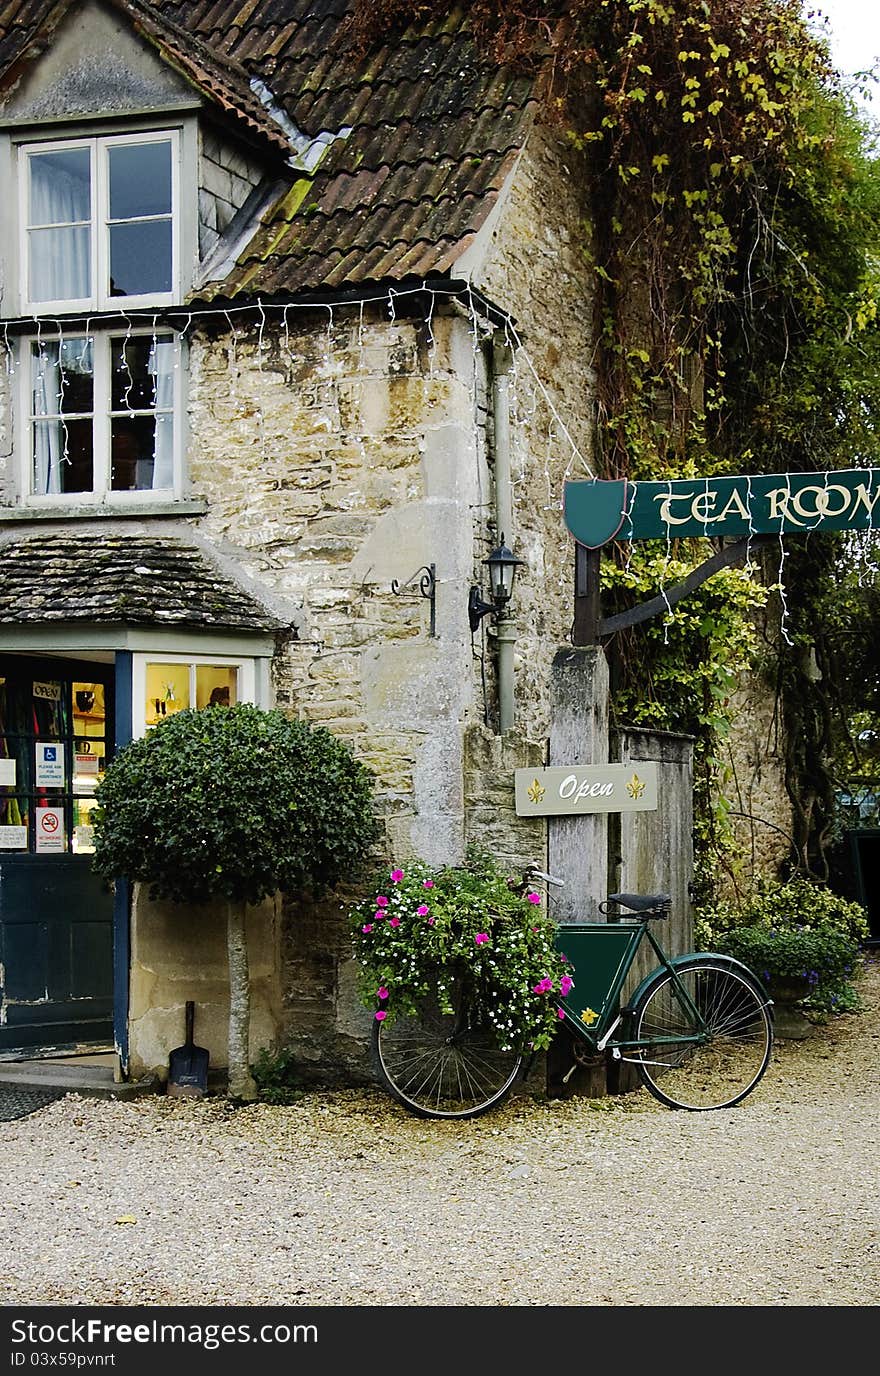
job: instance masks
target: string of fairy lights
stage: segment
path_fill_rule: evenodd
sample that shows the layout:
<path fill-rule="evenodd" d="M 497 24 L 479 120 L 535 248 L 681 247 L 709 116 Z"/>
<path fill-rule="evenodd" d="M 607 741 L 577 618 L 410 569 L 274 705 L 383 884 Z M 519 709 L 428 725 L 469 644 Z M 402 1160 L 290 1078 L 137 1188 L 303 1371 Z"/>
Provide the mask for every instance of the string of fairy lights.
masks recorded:
<path fill-rule="evenodd" d="M 327 377 L 333 374 L 337 329 L 349 329 L 352 311 L 356 312 L 354 335 L 357 360 L 353 384 L 356 388 L 366 376 L 368 311 L 384 306 L 391 327 L 403 319 L 421 329 L 427 354 L 428 378 L 434 378 L 438 344 L 435 327 L 438 302 L 455 302 L 468 321 L 473 360 L 469 384 L 475 417 L 479 410 L 486 341 L 500 333 L 510 353 L 509 388 L 513 487 L 519 491 L 521 509 L 536 505 L 545 512 L 562 513 L 564 486 L 570 479 L 594 479 L 594 473 L 552 393 L 553 383 L 545 382 L 512 318 L 488 304 L 469 284 L 446 286 L 421 281 L 409 286 L 376 287 L 341 297 L 310 297 L 282 302 L 255 297 L 243 303 L 228 302 L 176 308 L 115 311 L 110 317 L 46 318 L 2 322 L 6 375 L 11 380 L 23 363 L 16 359 L 15 338 L 25 337 L 43 359 L 49 347 L 70 339 L 81 339 L 78 367 L 85 368 L 99 318 L 102 332 L 124 331 L 118 365 L 125 374 L 121 410 L 133 416 L 136 381 L 130 362 L 130 344 L 135 335 L 151 337 L 154 350 L 160 335 L 175 337 L 174 370 L 181 369 L 181 349 L 202 325 L 225 326 L 229 372 L 229 396 L 234 407 L 238 403 L 244 347 L 253 344 L 259 381 L 252 402 L 261 458 L 266 456 L 267 434 L 264 404 L 266 368 L 271 351 L 280 351 L 292 373 L 303 360 L 292 327 L 298 316 L 326 314 L 319 360 Z M 849 535 L 846 549 L 861 581 L 880 577 L 872 507 L 869 529 Z M 781 633 L 789 645 L 789 610 L 785 586 L 786 547 L 780 524 L 777 590 L 781 607 Z M 672 531 L 667 527 L 660 592 L 665 602 L 664 639 L 674 612 L 666 591 L 674 552 Z M 755 536 L 750 475 L 746 475 L 749 522 L 745 569 L 753 575 L 752 541 Z M 67 370 L 58 366 L 58 416 L 65 427 Z M 477 453 L 477 504 L 484 507 L 481 456 Z M 637 482 L 628 487 L 629 511 L 636 498 Z M 425 303 L 421 319 L 411 309 L 419 300 Z M 567 574 L 559 572 L 560 586 L 567 585 Z M 543 491 L 539 494 L 534 485 L 539 475 Z M 632 540 L 627 545 L 627 562 L 632 552 Z M 707 518 L 703 534 L 710 536 Z M 825 472 L 826 487 L 833 476 Z"/>

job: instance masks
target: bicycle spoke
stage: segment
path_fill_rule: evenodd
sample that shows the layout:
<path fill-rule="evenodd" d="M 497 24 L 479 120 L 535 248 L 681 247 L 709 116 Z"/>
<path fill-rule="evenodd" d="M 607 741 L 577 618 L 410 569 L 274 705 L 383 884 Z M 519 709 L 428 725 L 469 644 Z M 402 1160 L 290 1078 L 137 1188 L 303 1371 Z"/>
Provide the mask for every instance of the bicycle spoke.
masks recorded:
<path fill-rule="evenodd" d="M 709 1109 L 733 1105 L 751 1091 L 766 1069 L 772 1043 L 772 1033 L 764 1001 L 755 988 L 736 971 L 708 960 L 677 969 L 688 998 L 684 997 L 670 976 L 663 976 L 647 989 L 634 1015 L 636 1040 L 650 1043 L 654 1039 L 682 1037 L 679 1047 L 671 1043 L 649 1045 L 633 1056 L 644 1082 L 657 1099 L 674 1107 Z M 688 1004 L 688 999 L 696 1011 L 696 1018 Z"/>
<path fill-rule="evenodd" d="M 519 1052 L 499 1049 L 493 1029 L 471 1010 L 466 1017 L 443 1014 L 434 997 L 424 999 L 416 1016 L 400 1017 L 390 1025 L 377 1025 L 374 1035 L 374 1050 L 380 1075 L 392 1095 L 413 1112 L 430 1117 L 469 1117 L 485 1111 L 504 1096 L 512 1084 L 521 1063 Z M 462 1002 L 461 991 L 457 991 L 453 1003 Z"/>

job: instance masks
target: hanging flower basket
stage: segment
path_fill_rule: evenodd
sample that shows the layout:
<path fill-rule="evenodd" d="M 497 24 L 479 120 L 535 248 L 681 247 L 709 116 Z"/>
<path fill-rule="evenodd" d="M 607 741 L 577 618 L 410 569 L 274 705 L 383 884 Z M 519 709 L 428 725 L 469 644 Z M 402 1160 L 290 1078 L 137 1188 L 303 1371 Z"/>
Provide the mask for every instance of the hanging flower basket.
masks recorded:
<path fill-rule="evenodd" d="M 540 894 L 511 882 L 492 860 L 471 850 L 465 866 L 432 868 L 416 860 L 381 872 L 367 898 L 353 906 L 351 917 L 355 954 L 361 968 L 361 997 L 379 1021 L 417 1012 L 419 1001 L 435 993 L 443 1011 L 452 1013 L 451 992 L 455 984 L 467 983 L 469 997 L 479 1004 L 503 1047 L 547 1048 L 564 1015 L 558 1005 L 574 985 L 573 969 L 555 946 L 556 925 L 547 914 Z"/>

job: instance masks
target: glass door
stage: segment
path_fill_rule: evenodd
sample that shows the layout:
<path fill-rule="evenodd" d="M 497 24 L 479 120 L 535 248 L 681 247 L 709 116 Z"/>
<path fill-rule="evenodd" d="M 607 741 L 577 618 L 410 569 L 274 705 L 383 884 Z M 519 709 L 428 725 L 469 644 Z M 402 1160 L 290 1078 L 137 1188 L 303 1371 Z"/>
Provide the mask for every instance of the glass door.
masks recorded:
<path fill-rule="evenodd" d="M 0 658 L 0 853 L 51 854 L 87 854 L 93 851 L 91 819 L 95 790 L 112 751 L 112 665 L 8 656 Z"/>

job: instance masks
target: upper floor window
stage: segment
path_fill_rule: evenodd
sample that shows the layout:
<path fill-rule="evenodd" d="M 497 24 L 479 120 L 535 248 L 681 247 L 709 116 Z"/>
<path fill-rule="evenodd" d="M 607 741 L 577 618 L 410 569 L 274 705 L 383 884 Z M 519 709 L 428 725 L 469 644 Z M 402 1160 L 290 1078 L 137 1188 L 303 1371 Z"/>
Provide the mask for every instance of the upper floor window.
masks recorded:
<path fill-rule="evenodd" d="M 128 304 L 173 304 L 178 287 L 178 216 L 177 133 L 171 132 L 124 135 L 25 145 L 20 150 L 22 176 L 23 298 L 34 314 L 50 310 L 111 309 Z"/>

